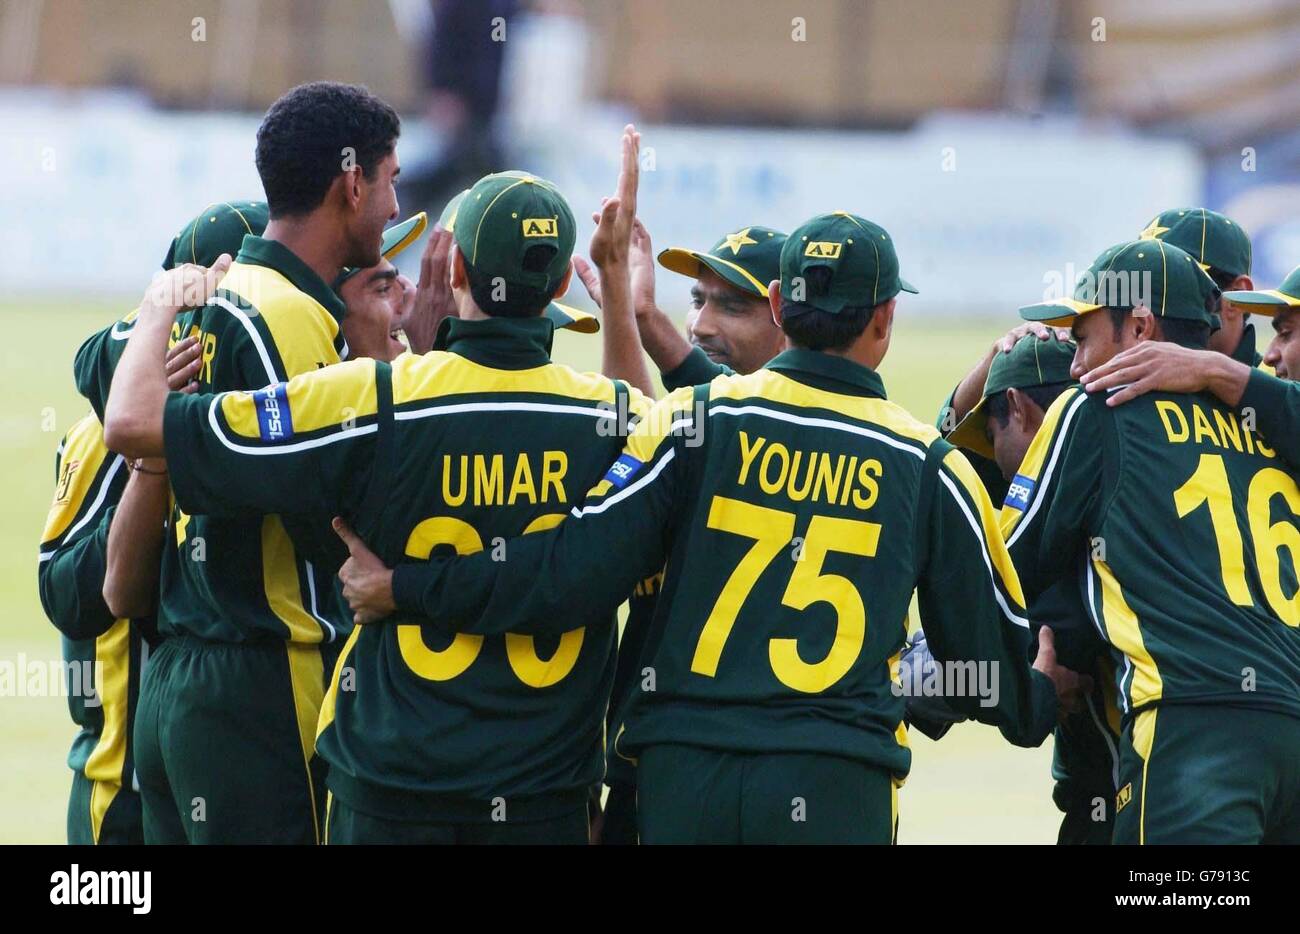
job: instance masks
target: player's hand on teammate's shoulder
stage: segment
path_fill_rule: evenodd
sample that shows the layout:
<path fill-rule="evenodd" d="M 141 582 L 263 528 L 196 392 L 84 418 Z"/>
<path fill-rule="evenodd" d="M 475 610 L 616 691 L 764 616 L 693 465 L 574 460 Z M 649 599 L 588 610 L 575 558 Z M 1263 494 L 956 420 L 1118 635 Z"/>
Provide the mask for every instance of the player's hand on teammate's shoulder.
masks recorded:
<path fill-rule="evenodd" d="M 377 622 L 392 614 L 396 609 L 392 591 L 392 572 L 366 545 L 343 518 L 335 517 L 332 522 L 333 528 L 348 548 L 350 555 L 337 573 L 343 584 L 343 594 L 354 614 L 354 622 L 359 625 Z"/>
<path fill-rule="evenodd" d="M 197 377 L 202 365 L 201 349 L 197 336 L 189 336 L 173 345 L 167 352 L 165 360 L 165 369 L 169 390 L 189 394 L 196 392 L 198 387 Z"/>
<path fill-rule="evenodd" d="M 449 274 L 450 252 L 453 241 L 453 233 L 439 226 L 429 238 L 421 258 L 419 279 L 411 312 L 403 327 L 412 352 L 425 353 L 432 350 L 439 326 L 446 317 L 456 317 L 458 313 L 451 290 Z"/>
<path fill-rule="evenodd" d="M 1214 351 L 1193 349 L 1165 341 L 1145 341 L 1120 353 L 1082 377 L 1081 383 L 1088 392 L 1100 392 L 1117 389 L 1106 401 L 1112 406 L 1119 405 L 1148 392 L 1157 391 L 1183 393 L 1194 393 L 1212 389 L 1215 378 L 1239 368 L 1242 388 L 1250 370 L 1243 364 Z"/>
<path fill-rule="evenodd" d="M 1066 328 L 1050 327 L 1040 322 L 1025 322 L 1013 328 L 994 343 L 994 350 L 1004 353 L 1010 353 L 1021 338 L 1031 334 L 1041 340 L 1048 340 L 1054 337 L 1059 340 L 1071 340 L 1071 331 Z"/>
<path fill-rule="evenodd" d="M 173 317 L 182 310 L 202 306 L 213 293 L 232 262 L 230 254 L 222 254 L 210 268 L 192 264 L 183 264 L 156 275 L 146 290 L 141 303 L 140 314 L 142 318 L 160 314 Z"/>
<path fill-rule="evenodd" d="M 1060 664 L 1057 660 L 1054 642 L 1054 634 L 1050 627 L 1044 626 L 1039 629 L 1037 654 L 1033 665 L 1034 669 L 1046 675 L 1051 679 L 1056 690 L 1061 717 L 1082 710 L 1085 698 L 1093 688 L 1092 678 L 1074 671 Z"/>

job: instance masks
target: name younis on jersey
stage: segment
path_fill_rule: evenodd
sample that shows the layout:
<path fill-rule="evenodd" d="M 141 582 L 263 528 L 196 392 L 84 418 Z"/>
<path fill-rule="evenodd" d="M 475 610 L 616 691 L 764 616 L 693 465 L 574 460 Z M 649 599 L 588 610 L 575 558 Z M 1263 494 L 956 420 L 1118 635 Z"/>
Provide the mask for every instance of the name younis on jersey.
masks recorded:
<path fill-rule="evenodd" d="M 1170 443 L 1184 443 L 1207 444 L 1223 449 L 1248 454 L 1258 453 L 1266 458 L 1275 458 L 1275 452 L 1264 444 L 1261 438 L 1236 413 L 1224 412 L 1217 408 L 1210 409 L 1208 414 L 1202 406 L 1194 402 L 1183 405 L 1171 400 L 1157 400 L 1155 404 Z"/>
<path fill-rule="evenodd" d="M 566 504 L 567 500 L 564 482 L 568 466 L 567 453 L 562 450 L 547 450 L 538 455 L 524 452 L 508 455 L 503 453 L 443 454 L 441 464 L 441 493 L 445 504 L 454 507 L 468 503 L 474 506 L 509 506 L 525 503 L 532 505 L 549 503 Z"/>
<path fill-rule="evenodd" d="M 783 493 L 792 501 L 822 502 L 844 506 L 851 503 L 859 509 L 871 509 L 879 496 L 879 480 L 883 473 L 882 463 L 874 458 L 861 459 L 856 455 L 833 455 L 825 452 L 791 449 L 781 442 L 769 440 L 761 436 L 752 437 L 743 430 L 739 432 L 741 460 L 738 476 L 738 485 L 755 484 L 767 495 Z"/>

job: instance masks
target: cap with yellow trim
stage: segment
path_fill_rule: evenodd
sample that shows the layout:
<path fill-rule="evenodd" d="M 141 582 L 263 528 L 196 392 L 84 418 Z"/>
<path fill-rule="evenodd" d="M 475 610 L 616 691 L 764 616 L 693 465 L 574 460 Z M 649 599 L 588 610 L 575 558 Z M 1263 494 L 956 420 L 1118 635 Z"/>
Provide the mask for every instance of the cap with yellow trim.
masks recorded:
<path fill-rule="evenodd" d="M 1188 253 L 1205 269 L 1212 268 L 1232 276 L 1249 275 L 1251 271 L 1252 255 L 1250 239 L 1241 227 L 1223 214 L 1202 207 L 1167 210 L 1156 216 L 1138 236 L 1143 239 L 1158 239 L 1176 246 Z"/>
<path fill-rule="evenodd" d="M 261 236 L 270 218 L 267 203 L 258 201 L 237 201 L 212 203 L 189 221 L 171 243 L 162 264 L 164 271 L 186 263 L 209 267 L 224 253 L 236 257 L 246 235 Z"/>
<path fill-rule="evenodd" d="M 1216 301 L 1219 289 L 1191 255 L 1173 245 L 1154 239 L 1140 239 L 1113 246 L 1102 252 L 1079 278 L 1072 298 L 1061 298 L 1024 306 L 1018 310 L 1023 319 L 1068 328 L 1076 318 L 1102 308 L 1132 309 L 1142 305 L 1159 317 L 1179 318 L 1217 325 Z"/>
<path fill-rule="evenodd" d="M 1300 307 L 1300 265 L 1279 284 L 1276 289 L 1264 290 L 1232 290 L 1224 293 L 1224 299 L 1249 312 L 1271 316 Z"/>
<path fill-rule="evenodd" d="M 399 254 L 422 235 L 427 226 L 427 213 L 422 211 L 403 221 L 388 228 L 383 232 L 381 244 L 381 258 L 390 260 Z M 361 267 L 345 267 L 335 281 L 334 285 L 335 291 L 351 277 L 360 271 Z"/>
<path fill-rule="evenodd" d="M 746 227 L 724 236 L 706 253 L 681 247 L 668 248 L 658 255 L 659 264 L 669 270 L 691 278 L 699 278 L 701 267 L 710 269 L 725 281 L 754 297 L 767 298 L 769 284 L 780 277 L 780 262 L 781 250 L 787 238 L 786 234 L 770 228 L 755 225 Z"/>
<path fill-rule="evenodd" d="M 1053 332 L 1047 340 L 1031 334 L 1022 337 L 1009 352 L 995 354 L 989 368 L 981 400 L 962 420 L 948 436 L 948 441 L 989 459 L 995 455 L 987 436 L 988 399 L 1009 389 L 1024 389 L 1039 386 L 1075 382 L 1070 372 L 1076 348 L 1074 342 L 1059 340 Z"/>
<path fill-rule="evenodd" d="M 459 205 L 453 231 L 458 248 L 469 265 L 487 277 L 499 277 L 507 284 L 547 291 L 556 288 L 568 270 L 576 239 L 576 223 L 568 204 L 552 183 L 524 172 L 508 171 L 486 176 L 473 185 Z M 549 261 L 537 269 L 526 267 L 524 258 L 530 249 L 540 245 L 554 248 Z"/>
<path fill-rule="evenodd" d="M 588 334 L 598 332 L 600 328 L 599 318 L 572 307 L 552 300 L 543 312 L 544 316 L 552 320 L 557 328 L 564 328 L 580 333 Z M 444 208 L 439 217 L 438 226 L 456 235 L 461 206 L 471 193 L 472 189 L 466 189 L 452 198 Z M 573 236 L 576 240 L 576 231 Z"/>
<path fill-rule="evenodd" d="M 846 307 L 879 305 L 903 291 L 917 293 L 916 289 L 900 277 L 898 260 L 891 238 L 879 225 L 843 211 L 813 217 L 790 234 L 783 246 L 780 258 L 781 297 L 787 301 L 798 302 L 831 314 L 838 314 Z M 812 289 L 805 275 L 814 267 L 829 268 L 830 276 L 817 290 Z"/>

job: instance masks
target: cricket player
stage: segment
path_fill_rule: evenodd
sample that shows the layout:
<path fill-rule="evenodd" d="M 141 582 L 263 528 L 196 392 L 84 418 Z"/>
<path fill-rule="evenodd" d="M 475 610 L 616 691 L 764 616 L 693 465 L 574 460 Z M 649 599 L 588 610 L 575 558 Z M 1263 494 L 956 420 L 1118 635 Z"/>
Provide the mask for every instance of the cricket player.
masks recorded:
<path fill-rule="evenodd" d="M 67 818 L 69 844 L 126 844 L 143 842 L 140 795 L 135 777 L 133 729 L 141 672 L 152 646 L 158 643 L 153 600 L 122 604 L 109 584 L 109 542 L 114 516 L 121 503 L 141 488 L 159 487 L 166 498 L 166 480 L 158 474 L 158 465 L 129 462 L 105 448 L 101 421 L 111 375 L 138 311 L 86 339 L 73 365 L 78 388 L 94 409 L 66 432 L 56 455 L 56 490 L 42 537 L 38 575 L 42 606 L 63 637 L 63 654 L 70 673 L 70 713 L 80 729 L 67 759 L 74 776 Z M 209 205 L 175 237 L 162 264 L 166 270 L 189 258 L 208 263 L 238 245 L 246 232 L 260 232 L 265 224 L 265 206 L 246 201 Z M 165 361 L 169 387 L 179 391 L 191 383 L 200 362 L 193 343 L 174 347 Z"/>
<path fill-rule="evenodd" d="M 1055 729 L 1052 771 L 1055 784 L 1052 798 L 1064 815 L 1058 835 L 1058 844 L 1110 844 L 1112 834 L 1118 762 L 1120 718 L 1114 683 L 1114 666 L 1107 646 L 1100 639 L 1083 606 L 1081 581 L 1076 577 L 1057 582 L 1029 605 L 1031 626 L 1051 626 L 1060 663 L 1092 677 L 1093 687 L 1084 697 L 1084 708 L 1063 717 Z M 946 437 L 964 451 L 981 476 L 988 476 L 987 464 L 997 471 L 997 479 L 984 481 L 993 502 L 1002 503 L 1011 491 L 1012 482 L 1053 401 L 1075 384 L 1070 372 L 1076 347 L 1050 328 L 1016 337 L 1018 328 L 1009 335 L 1014 342 L 1006 353 L 996 349 L 982 369 L 987 373 L 982 397 Z M 912 715 L 913 700 L 909 698 L 909 719 Z M 1044 328 L 1036 322 L 1024 327 Z"/>
<path fill-rule="evenodd" d="M 1204 394 L 1153 393 L 1124 406 L 1107 406 L 1105 396 L 1071 388 L 1054 402 L 1015 479 L 1003 511 L 1003 531 L 1031 602 L 1064 574 L 1084 574 L 1088 608 L 1101 636 L 1124 656 L 1117 680 L 1124 723 L 1114 837 L 1116 843 L 1300 842 L 1300 614 L 1296 601 L 1295 543 L 1299 541 L 1300 488 L 1262 435 L 1228 406 Z M 1120 351 L 1152 340 L 1205 348 L 1219 292 L 1191 255 L 1160 240 L 1135 240 L 1104 251 L 1076 287 L 1074 298 L 1026 306 L 1022 317 L 1072 329 L 1078 346 L 1072 370 L 1077 376 L 1098 367 Z"/>
<path fill-rule="evenodd" d="M 106 426 L 111 442 L 142 454 L 166 454 L 177 500 L 188 512 L 218 515 L 287 509 L 314 514 L 323 509 L 342 515 L 390 561 L 426 557 L 436 549 L 498 551 L 507 537 L 554 526 L 621 449 L 619 411 L 645 412 L 648 405 L 626 386 L 549 362 L 553 324 L 542 312 L 568 284 L 576 227 L 569 206 L 550 183 L 523 172 L 490 175 L 474 185 L 455 219 L 450 283 L 460 316 L 443 321 L 436 353 L 402 355 L 391 364 L 362 359 L 251 392 L 191 397 L 195 405 L 181 409 L 157 379 L 158 362 L 174 307 L 147 303 L 114 389 Z M 353 631 L 321 710 L 318 749 L 329 765 L 328 842 L 488 843 L 587 842 L 587 796 L 602 774 L 603 720 L 613 668 L 613 613 L 546 635 L 451 636 L 413 617 L 402 625 Z M 593 253 L 626 248 L 631 206 L 621 219 L 611 210 L 593 238 Z"/>
<path fill-rule="evenodd" d="M 967 661 L 990 674 L 997 689 L 982 700 L 973 691 L 953 701 L 975 718 L 1045 737 L 1056 715 L 1053 675 L 1068 695 L 1072 675 L 1055 666 L 1047 628 L 1035 673 L 1025 661 L 1029 636 L 1015 570 L 1005 555 L 988 497 L 961 454 L 886 398 L 876 369 L 888 349 L 898 293 L 915 290 L 901 278 L 892 240 L 880 226 L 846 212 L 816 216 L 788 237 L 769 303 L 792 347 L 749 376 L 727 376 L 670 394 L 639 424 L 618 460 L 555 532 L 509 541 L 500 562 L 485 556 L 402 564 L 390 572 L 357 542 L 341 576 L 360 623 L 376 620 L 395 604 L 399 621 L 421 612 L 446 630 L 483 639 L 498 631 L 554 632 L 582 615 L 615 608 L 636 581 L 666 565 L 663 589 L 642 658 L 646 669 L 617 745 L 620 753 L 638 759 L 638 818 L 641 842 L 890 842 L 894 832 L 894 778 L 909 769 L 901 700 L 892 689 L 891 669 L 904 642 L 906 610 L 914 587 L 938 658 Z M 362 630 L 392 630 L 392 620 Z"/>
<path fill-rule="evenodd" d="M 1251 278 L 1252 247 L 1249 237 L 1241 226 L 1222 214 L 1202 207 L 1169 209 L 1157 215 L 1138 236 L 1143 239 L 1158 239 L 1184 250 L 1200 264 L 1222 293 L 1214 329 L 1207 344 L 1208 349 L 1224 354 L 1251 367 L 1256 367 L 1261 362 L 1254 325 L 1248 321 L 1250 313 L 1225 297 L 1228 292 L 1255 289 Z"/>
<path fill-rule="evenodd" d="M 172 538 L 164 549 L 158 625 L 166 640 L 153 658 L 141 688 L 135 736 L 147 842 L 316 843 L 320 838 L 324 800 L 323 766 L 313 755 L 314 730 L 332 660 L 350 624 L 336 601 L 330 573 L 339 555 L 327 547 L 328 519 L 290 508 L 216 516 L 194 515 L 180 501 L 170 520 Z M 383 228 L 398 212 L 393 182 L 399 170 L 395 145 L 401 126 L 394 110 L 359 87 L 320 82 L 292 89 L 271 106 L 258 130 L 256 162 L 270 210 L 263 236 L 247 235 L 211 303 L 174 320 L 173 340 L 197 336 L 201 349 L 200 390 L 255 389 L 337 363 L 348 354 L 340 327 L 346 305 L 330 287 L 345 267 L 372 267 L 380 262 Z M 230 494 L 244 496 L 259 479 L 236 485 L 226 480 Z M 172 487 L 177 480 L 169 457 Z"/>
<path fill-rule="evenodd" d="M 1293 468 L 1300 468 L 1300 353 L 1300 267 L 1296 267 L 1276 289 L 1234 292 L 1225 297 L 1236 306 L 1270 318 L 1274 333 L 1262 361 L 1274 370 L 1276 377 L 1234 358 L 1174 345 L 1144 343 L 1123 352 L 1083 376 L 1083 383 L 1090 392 L 1108 392 L 1108 405 L 1120 405 L 1147 392 L 1210 392 L 1254 421 L 1262 435 Z"/>

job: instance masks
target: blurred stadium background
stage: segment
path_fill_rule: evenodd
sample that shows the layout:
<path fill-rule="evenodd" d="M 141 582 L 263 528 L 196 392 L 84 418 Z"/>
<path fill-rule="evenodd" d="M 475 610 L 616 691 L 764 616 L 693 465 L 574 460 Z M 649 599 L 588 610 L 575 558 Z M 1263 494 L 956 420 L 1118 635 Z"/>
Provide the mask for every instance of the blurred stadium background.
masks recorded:
<path fill-rule="evenodd" d="M 295 83 L 324 78 L 366 84 L 404 113 L 402 211 L 431 210 L 486 171 L 519 166 L 557 181 L 582 219 L 613 188 L 619 127 L 633 119 L 644 133 L 641 211 L 657 245 L 707 246 L 728 230 L 756 223 L 788 229 L 815 212 L 844 208 L 882 222 L 895 237 L 905 274 L 922 292 L 906 302 L 884 376 L 894 398 L 927 419 L 988 342 L 1015 322 L 1014 307 L 1068 284 L 1103 246 L 1135 235 L 1161 208 L 1202 204 L 1232 215 L 1254 236 L 1255 280 L 1272 286 L 1300 257 L 1300 0 L 748 0 L 743 4 L 701 0 L 6 0 L 0 6 L 0 287 L 4 519 L 0 542 L 0 666 L 58 657 L 57 636 L 40 611 L 35 585 L 36 545 L 52 485 L 52 456 L 63 431 L 84 411 L 69 380 L 72 354 L 84 336 L 133 306 L 181 223 L 211 201 L 262 197 L 252 157 L 254 132 L 266 105 Z M 993 730 L 964 724 L 938 745 L 914 736 L 914 773 L 900 796 L 902 842 L 1053 841 L 1058 818 L 1049 798 L 1049 745 L 1033 752 L 1007 747 Z M 60 842 L 70 774 L 61 764 L 73 732 L 62 698 L 23 697 L 11 680 L 0 701 L 0 842 Z M 556 357 L 585 369 L 599 366 L 596 340 L 565 335 Z M 659 279 L 661 305 L 685 313 L 688 281 L 666 274 Z"/>

